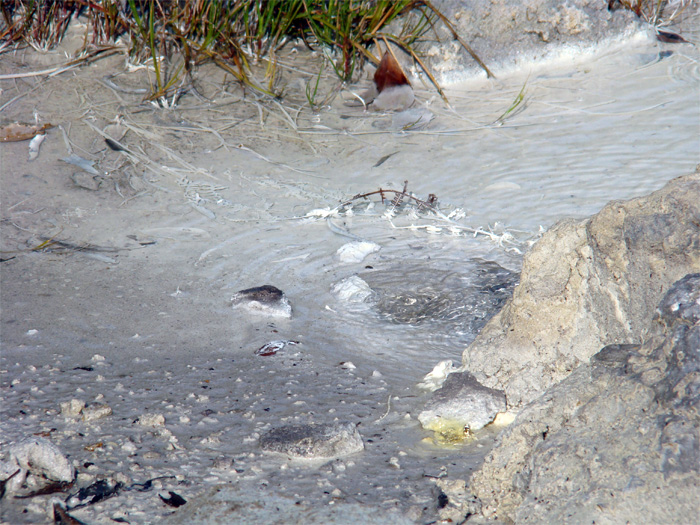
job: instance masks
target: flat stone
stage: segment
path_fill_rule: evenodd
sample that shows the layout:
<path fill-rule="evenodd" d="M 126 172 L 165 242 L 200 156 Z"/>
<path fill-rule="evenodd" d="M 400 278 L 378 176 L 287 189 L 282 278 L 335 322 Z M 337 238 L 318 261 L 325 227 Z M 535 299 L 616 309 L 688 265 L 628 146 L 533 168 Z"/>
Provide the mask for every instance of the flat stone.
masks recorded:
<path fill-rule="evenodd" d="M 336 254 L 340 262 L 346 264 L 362 262 L 367 256 L 380 250 L 380 246 L 375 243 L 363 241 L 356 241 L 354 242 L 348 243 L 342 246 L 337 250 Z"/>
<path fill-rule="evenodd" d="M 281 453 L 300 458 L 329 458 L 347 455 L 362 451 L 365 447 L 362 438 L 354 423 L 346 422 L 340 422 L 331 424 L 310 424 L 290 425 L 272 429 L 260 438 L 260 446 L 264 451 Z"/>

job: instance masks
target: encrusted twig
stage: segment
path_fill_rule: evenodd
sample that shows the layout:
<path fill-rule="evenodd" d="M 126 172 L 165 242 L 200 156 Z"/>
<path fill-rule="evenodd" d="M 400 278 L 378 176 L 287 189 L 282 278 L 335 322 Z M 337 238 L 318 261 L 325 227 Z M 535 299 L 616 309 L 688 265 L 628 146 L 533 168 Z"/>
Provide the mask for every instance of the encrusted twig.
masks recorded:
<path fill-rule="evenodd" d="M 437 202 L 437 197 L 433 194 L 429 194 L 428 200 L 423 200 L 407 192 L 408 181 L 405 180 L 403 190 L 386 189 L 380 188 L 374 191 L 355 195 L 347 201 L 341 203 L 337 208 L 339 209 L 351 205 L 354 201 L 366 199 L 374 195 L 379 195 L 382 203 L 390 199 L 385 194 L 389 193 L 395 195 L 391 202 L 394 210 L 403 203 L 404 198 L 411 200 L 418 205 L 420 210 L 428 210 L 437 213 L 438 211 L 436 206 Z"/>

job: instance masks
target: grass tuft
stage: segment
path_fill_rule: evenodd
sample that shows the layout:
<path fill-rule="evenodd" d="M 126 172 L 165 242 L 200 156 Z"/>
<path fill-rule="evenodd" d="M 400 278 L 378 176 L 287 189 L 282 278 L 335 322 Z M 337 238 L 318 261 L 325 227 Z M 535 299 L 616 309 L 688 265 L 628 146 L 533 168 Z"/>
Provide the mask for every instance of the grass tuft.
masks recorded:
<path fill-rule="evenodd" d="M 443 24 L 460 44 L 491 77 L 491 72 L 456 31 L 448 19 L 430 1 L 416 0 L 315 0 L 127 0 L 15 0 L 0 2 L 0 52 L 13 44 L 23 43 L 42 50 L 50 49 L 61 41 L 71 21 L 80 16 L 88 19 L 85 47 L 113 44 L 120 38 L 126 38 L 131 59 L 139 63 L 152 62 L 154 78 L 150 96 L 151 100 L 162 100 L 172 95 L 199 64 L 210 60 L 231 74 L 244 85 L 271 96 L 280 96 L 276 55 L 289 40 L 301 41 L 314 50 L 320 48 L 341 81 L 350 81 L 359 68 L 368 61 L 378 64 L 381 57 L 375 56 L 370 50 L 378 41 L 391 42 L 413 57 L 444 98 L 442 90 L 415 50 L 415 44 L 439 24 Z M 317 86 L 306 95 L 316 96 Z M 262 71 L 263 79 L 256 77 Z"/>

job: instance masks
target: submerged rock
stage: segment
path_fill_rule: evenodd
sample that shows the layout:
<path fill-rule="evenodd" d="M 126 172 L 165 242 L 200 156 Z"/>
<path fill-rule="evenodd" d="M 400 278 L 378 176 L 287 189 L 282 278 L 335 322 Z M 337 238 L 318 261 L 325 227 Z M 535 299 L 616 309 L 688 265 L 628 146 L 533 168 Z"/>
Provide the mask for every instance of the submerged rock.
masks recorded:
<path fill-rule="evenodd" d="M 351 276 L 332 285 L 331 289 L 331 293 L 337 297 L 341 301 L 348 303 L 363 303 L 373 295 L 372 290 L 364 280 L 357 276 Z"/>
<path fill-rule="evenodd" d="M 372 108 L 381 111 L 402 111 L 408 108 L 414 103 L 415 99 L 414 91 L 410 85 L 401 85 L 399 86 L 392 86 L 385 89 L 379 93 L 372 103 Z"/>
<path fill-rule="evenodd" d="M 364 241 L 356 241 L 354 242 L 348 243 L 342 246 L 337 250 L 336 254 L 340 262 L 345 264 L 362 262 L 367 256 L 380 250 L 380 246 L 375 243 Z"/>
<path fill-rule="evenodd" d="M 494 262 L 477 259 L 470 259 L 462 263 L 459 271 L 442 268 L 423 263 L 403 263 L 398 267 L 393 267 L 361 273 L 360 276 L 374 293 L 370 298 L 374 309 L 384 318 L 392 323 L 417 325 L 424 324 L 440 325 L 440 329 L 458 331 L 471 339 L 512 295 L 512 291 L 519 276 Z"/>
<path fill-rule="evenodd" d="M 470 483 L 471 492 L 481 500 L 484 516 L 523 523 L 689 523 L 698 517 L 700 486 L 700 425 L 697 417 L 700 406 L 700 273 L 680 279 L 664 296 L 645 342 L 641 345 L 613 345 L 605 347 L 568 377 L 522 410 L 513 424 L 500 435 L 495 447 Z"/>
<path fill-rule="evenodd" d="M 290 425 L 272 429 L 260 438 L 260 446 L 264 451 L 282 453 L 294 457 L 311 459 L 318 458 L 329 458 L 351 454 L 364 450 L 364 444 L 361 436 L 354 423 L 347 422 L 341 422 L 332 424 L 312 424 Z"/>
<path fill-rule="evenodd" d="M 525 257 L 520 281 L 511 298 L 499 313 L 493 317 L 463 354 L 463 365 L 484 385 L 506 391 L 509 407 L 517 407 L 535 399 L 549 387 L 562 380 L 604 346 L 611 343 L 640 344 L 657 304 L 675 281 L 687 274 L 700 271 L 700 173 L 671 180 L 664 188 L 648 196 L 624 202 L 613 201 L 590 219 L 580 221 L 564 220 L 545 234 Z"/>
<path fill-rule="evenodd" d="M 497 413 L 505 411 L 506 407 L 506 401 L 504 392 L 482 386 L 469 372 L 455 372 L 448 375 L 441 387 L 433 393 L 431 399 L 427 402 L 423 411 L 418 415 L 418 419 L 425 429 L 434 431 L 444 436 L 446 440 L 456 440 L 464 437 L 465 432 L 477 430 L 492 422 Z"/>
<path fill-rule="evenodd" d="M 285 294 L 279 289 L 271 285 L 263 285 L 265 286 L 256 287 L 239 291 L 231 298 L 233 308 L 244 308 L 250 312 L 279 317 L 291 318 L 292 312 L 291 306 Z"/>
<path fill-rule="evenodd" d="M 299 497 L 290 497 L 282 495 L 279 490 L 273 486 L 260 488 L 254 491 L 247 489 L 239 483 L 227 483 L 215 486 L 188 500 L 188 504 L 167 518 L 168 523 L 187 525 L 228 525 L 232 523 L 253 524 L 293 524 L 316 525 L 342 524 L 385 525 L 413 525 L 415 521 L 401 515 L 398 511 L 381 509 L 376 506 L 345 502 L 338 498 L 331 504 L 321 505 L 311 504 Z"/>

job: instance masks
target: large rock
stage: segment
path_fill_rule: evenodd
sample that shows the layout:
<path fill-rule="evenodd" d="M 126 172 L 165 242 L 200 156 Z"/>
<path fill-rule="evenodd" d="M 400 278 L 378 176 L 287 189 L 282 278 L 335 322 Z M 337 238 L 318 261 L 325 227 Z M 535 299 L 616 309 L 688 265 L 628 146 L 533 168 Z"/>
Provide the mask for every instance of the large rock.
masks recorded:
<path fill-rule="evenodd" d="M 568 377 L 522 410 L 512 425 L 501 434 L 481 469 L 471 478 L 470 491 L 480 499 L 483 513 L 486 517 L 525 523 L 691 523 L 700 515 L 700 282 L 700 273 L 682 278 L 664 295 L 644 345 L 609 345 Z"/>
<path fill-rule="evenodd" d="M 568 220 L 561 222 L 545 234 L 525 257 L 521 280 L 509 302 L 483 329 L 475 341 L 463 353 L 463 365 L 482 385 L 506 391 L 509 407 L 518 407 L 534 399 L 551 386 L 562 380 L 606 344 L 640 344 L 656 306 L 672 284 L 686 274 L 700 272 L 700 172 L 672 180 L 662 189 L 648 196 L 624 202 L 613 201 L 590 219 L 579 221 Z"/>
<path fill-rule="evenodd" d="M 458 33 L 491 69 L 511 68 L 520 62 L 539 59 L 557 51 L 563 45 L 592 45 L 604 40 L 630 34 L 641 27 L 640 19 L 629 10 L 617 8 L 613 11 L 608 10 L 605 0 L 521 0 L 487 0 L 467 2 L 463 0 L 436 0 L 432 3 L 452 21 Z M 449 81 L 452 74 L 458 74 L 466 68 L 478 69 L 476 62 L 451 38 L 447 30 L 437 25 L 447 44 L 428 46 L 425 52 L 433 69 L 441 81 Z"/>

